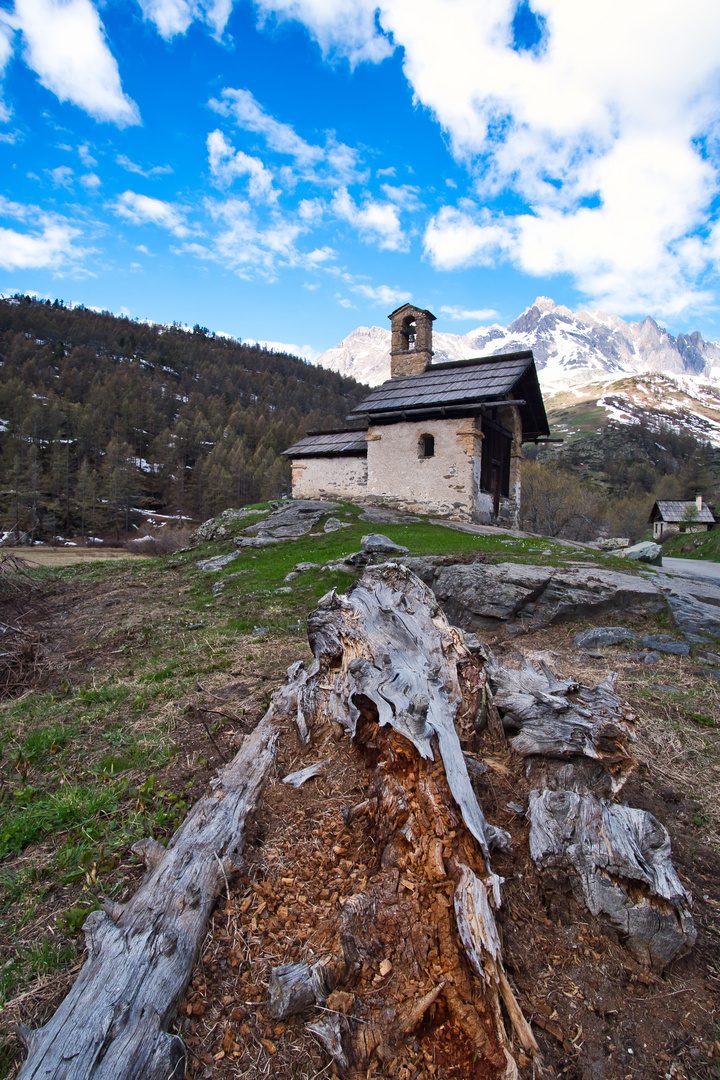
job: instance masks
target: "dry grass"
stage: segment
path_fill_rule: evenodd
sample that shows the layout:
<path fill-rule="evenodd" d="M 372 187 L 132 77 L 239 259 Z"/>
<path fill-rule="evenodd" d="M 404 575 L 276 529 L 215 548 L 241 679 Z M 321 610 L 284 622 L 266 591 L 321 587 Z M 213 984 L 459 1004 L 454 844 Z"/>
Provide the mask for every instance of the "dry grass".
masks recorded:
<path fill-rule="evenodd" d="M 44 567 L 51 568 L 62 567 L 82 563 L 128 559 L 129 555 L 127 550 L 114 548 L 61 547 L 55 548 L 34 546 L 33 548 L 23 549 L 23 559 L 30 568 Z M 149 556 L 132 554 L 133 560 Z"/>

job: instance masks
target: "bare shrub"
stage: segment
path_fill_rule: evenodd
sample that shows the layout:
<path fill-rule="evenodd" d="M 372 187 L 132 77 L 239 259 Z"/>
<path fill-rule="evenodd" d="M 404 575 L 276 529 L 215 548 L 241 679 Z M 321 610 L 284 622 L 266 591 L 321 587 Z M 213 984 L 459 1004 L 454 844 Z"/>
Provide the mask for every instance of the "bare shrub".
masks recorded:
<path fill-rule="evenodd" d="M 561 536 L 580 541 L 595 538 L 605 514 L 605 499 L 591 485 L 582 481 L 569 470 L 526 460 L 523 466 L 522 477 L 522 493 L 520 513 L 521 527 L 531 532 L 553 537 Z"/>
<path fill-rule="evenodd" d="M 125 546 L 128 551 L 135 554 L 154 555 L 162 555 L 171 554 L 189 545 L 191 533 L 189 529 L 183 528 L 163 528 L 158 530 L 147 531 L 130 541 Z"/>

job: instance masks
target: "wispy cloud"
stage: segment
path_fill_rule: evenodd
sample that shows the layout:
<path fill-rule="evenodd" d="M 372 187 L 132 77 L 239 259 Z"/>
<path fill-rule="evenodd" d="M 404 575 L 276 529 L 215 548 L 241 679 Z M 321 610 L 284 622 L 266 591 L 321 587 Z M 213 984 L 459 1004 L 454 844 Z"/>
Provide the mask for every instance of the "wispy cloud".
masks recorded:
<path fill-rule="evenodd" d="M 217 37 L 224 32 L 232 7 L 233 0 L 139 0 L 145 19 L 154 23 L 162 37 L 168 40 L 179 34 L 184 34 L 192 22 L 196 19 L 209 25 Z"/>
<path fill-rule="evenodd" d="M 291 156 L 299 163 L 309 165 L 320 161 L 324 154 L 320 147 L 311 145 L 299 136 L 291 126 L 279 121 L 265 111 L 249 90 L 225 88 L 222 92 L 221 100 L 211 98 L 210 105 L 217 113 L 232 118 L 240 128 L 262 135 L 271 150 Z"/>
<path fill-rule="evenodd" d="M 387 285 L 371 286 L 364 284 L 358 284 L 353 287 L 353 291 L 372 301 L 379 306 L 396 306 L 411 299 L 413 293 L 401 289 L 396 286 L 392 287 Z"/>
<path fill-rule="evenodd" d="M 210 170 L 217 183 L 227 187 L 237 178 L 248 177 L 248 195 L 254 201 L 277 202 L 277 193 L 273 188 L 273 176 L 260 160 L 235 149 L 225 138 L 221 131 L 215 130 L 208 135 L 207 144 Z"/>
<path fill-rule="evenodd" d="M 22 33 L 25 60 L 44 86 L 62 101 L 70 101 L 98 120 L 111 122 L 120 127 L 141 123 L 137 105 L 123 92 L 117 63 L 107 44 L 104 27 L 95 6 L 88 0 L 16 0 L 13 16 L 7 16 L 8 22 Z"/>
<path fill-rule="evenodd" d="M 147 179 L 163 175 L 172 173 L 173 169 L 170 165 L 155 166 L 145 169 L 135 163 L 124 154 L 118 154 L 115 160 L 122 168 L 129 172 L 142 176 Z"/>
<path fill-rule="evenodd" d="M 478 309 L 472 310 L 461 308 L 456 306 L 442 305 L 439 312 L 451 321 L 472 321 L 480 322 L 497 316 L 498 312 L 493 309 Z"/>
<path fill-rule="evenodd" d="M 51 170 L 46 170 L 52 182 L 55 186 L 64 187 L 67 189 L 72 189 L 74 173 L 73 169 L 67 166 L 60 166 Z"/>
<path fill-rule="evenodd" d="M 117 215 L 134 224 L 144 224 L 149 223 L 165 229 L 181 239 L 188 236 L 190 232 L 184 213 L 180 208 L 168 202 L 127 190 L 121 194 L 112 208 Z"/>
<path fill-rule="evenodd" d="M 405 250 L 410 242 L 402 230 L 398 209 L 394 204 L 378 202 L 370 197 L 366 198 L 362 205 L 358 205 L 344 187 L 335 192 L 332 201 L 332 208 L 337 217 L 351 225 L 365 241 L 377 243 L 380 248 L 386 250 Z"/>
<path fill-rule="evenodd" d="M 0 83 L 4 75 L 5 69 L 12 54 L 13 43 L 12 40 L 13 33 L 12 28 L 8 23 L 4 21 L 2 12 L 0 12 Z M 0 96 L 0 122 L 6 122 L 10 117 L 10 111 Z"/>

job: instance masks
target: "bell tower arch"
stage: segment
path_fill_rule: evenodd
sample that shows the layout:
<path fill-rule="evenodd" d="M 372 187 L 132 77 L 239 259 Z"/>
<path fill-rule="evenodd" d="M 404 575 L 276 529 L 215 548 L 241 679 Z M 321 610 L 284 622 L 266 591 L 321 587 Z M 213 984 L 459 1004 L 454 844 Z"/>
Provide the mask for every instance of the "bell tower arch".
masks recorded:
<path fill-rule="evenodd" d="M 429 310 L 420 309 L 408 303 L 403 305 L 390 314 L 391 328 L 391 379 L 421 374 L 431 365 L 433 353 L 432 346 L 432 327 L 435 317 Z"/>

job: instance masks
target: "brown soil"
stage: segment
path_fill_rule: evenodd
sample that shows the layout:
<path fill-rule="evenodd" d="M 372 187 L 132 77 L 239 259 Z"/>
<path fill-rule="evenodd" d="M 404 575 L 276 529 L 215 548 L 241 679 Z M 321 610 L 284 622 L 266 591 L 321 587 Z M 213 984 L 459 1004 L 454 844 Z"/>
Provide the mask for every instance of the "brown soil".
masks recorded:
<path fill-rule="evenodd" d="M 519 759 L 508 750 L 486 754 L 491 770 L 478 781 L 478 793 L 486 818 L 513 834 L 512 853 L 493 856 L 493 869 L 505 879 L 499 916 L 507 970 L 542 1050 L 545 1072 L 521 1060 L 521 1075 L 593 1080 L 707 1080 L 720 1074 L 720 1045 L 716 1011 L 720 1005 L 720 731 L 685 714 L 656 685 L 696 686 L 703 716 L 718 718 L 718 696 L 689 659 L 667 657 L 658 675 L 619 654 L 607 660 L 580 659 L 571 646 L 571 630 L 560 628 L 536 633 L 502 647 L 507 662 L 541 651 L 558 672 L 595 684 L 612 668 L 621 672 L 619 687 L 643 721 L 636 752 L 641 764 L 623 793 L 628 803 L 653 811 L 671 834 L 676 869 L 693 895 L 693 912 L 699 933 L 695 949 L 660 977 L 635 962 L 614 934 L 591 918 L 569 893 L 547 892 L 528 857 L 528 822 L 507 804 L 527 804 L 527 786 Z M 276 778 L 268 786 L 247 847 L 245 865 L 219 903 L 175 1027 L 188 1044 L 188 1078 L 333 1077 L 327 1054 L 307 1031 L 308 1013 L 279 1023 L 268 1016 L 265 1005 L 269 972 L 275 964 L 337 952 L 342 901 L 382 876 L 366 817 L 345 825 L 342 810 L 365 799 L 372 774 L 361 751 L 337 733 L 303 751 L 289 726 L 281 735 Z M 252 642 L 239 638 L 232 670 L 203 676 L 172 712 L 173 738 L 183 749 L 162 774 L 163 785 L 180 790 L 193 778 L 195 799 L 222 756 L 231 756 L 239 735 L 258 720 L 268 693 L 281 681 L 288 663 L 310 654 L 302 641 Z M 129 574 L 113 585 L 57 585 L 22 625 L 42 627 L 46 677 L 70 679 L 93 663 L 105 671 L 120 669 L 142 645 L 146 622 L 172 627 L 178 616 L 170 589 L 139 602 Z M 367 1076 L 404 1080 L 485 1079 L 483 1068 L 440 999 L 390 1064 L 369 1068 Z M 430 966 L 413 978 L 403 967 L 403 941 L 388 935 L 383 957 L 392 967 L 382 976 L 378 962 L 367 962 L 352 993 L 379 1001 L 427 991 L 436 977 Z M 72 971 L 29 991 L 8 1011 L 33 1027 L 58 1006 Z M 330 759 L 320 774 L 296 790 L 280 782 L 287 773 L 323 758 Z M 215 733 L 212 742 L 199 718 L 215 709 L 242 720 Z M 36 915 L 36 925 L 51 923 L 68 896 L 51 898 Z M 135 889 L 140 871 L 131 857 L 117 869 L 125 877 L 124 896 Z M 398 894 L 413 902 L 413 881 L 397 881 Z M 347 1006 L 342 995 L 327 1004 L 341 1011 Z M 22 858 L 42 858 L 41 846 Z M 208 761 L 208 768 L 196 765 L 200 751 Z M 103 642 L 112 625 L 112 648 Z"/>

